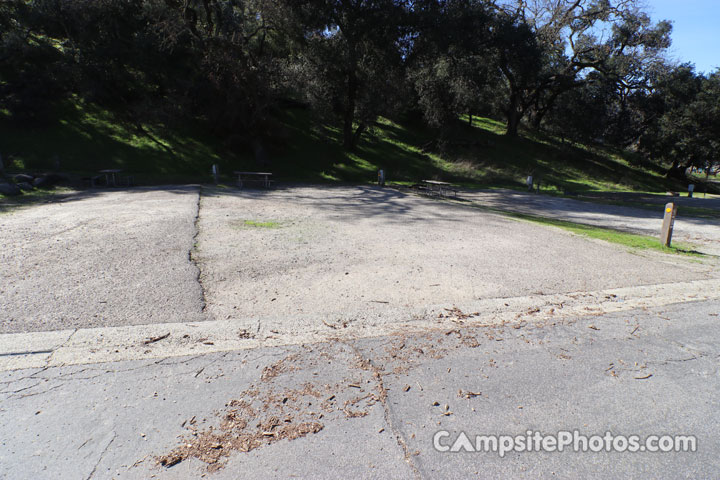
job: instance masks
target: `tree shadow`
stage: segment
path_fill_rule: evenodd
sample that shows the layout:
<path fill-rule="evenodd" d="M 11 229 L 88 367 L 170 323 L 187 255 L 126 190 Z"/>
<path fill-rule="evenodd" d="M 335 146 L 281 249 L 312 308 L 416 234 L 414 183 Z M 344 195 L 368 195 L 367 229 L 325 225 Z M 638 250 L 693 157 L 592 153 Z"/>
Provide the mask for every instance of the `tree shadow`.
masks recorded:
<path fill-rule="evenodd" d="M 354 222 L 373 218 L 384 223 L 397 223 L 422 222 L 431 225 L 439 223 L 453 223 L 463 220 L 452 216 L 448 216 L 448 212 L 461 209 L 467 211 L 466 206 L 417 195 L 409 189 L 350 184 L 346 185 L 302 184 L 295 183 L 281 185 L 271 189 L 220 189 L 213 187 L 203 187 L 202 195 L 208 197 L 231 197 L 248 200 L 269 198 L 289 204 L 306 206 L 310 209 L 319 209 L 332 215 L 337 222 Z"/>

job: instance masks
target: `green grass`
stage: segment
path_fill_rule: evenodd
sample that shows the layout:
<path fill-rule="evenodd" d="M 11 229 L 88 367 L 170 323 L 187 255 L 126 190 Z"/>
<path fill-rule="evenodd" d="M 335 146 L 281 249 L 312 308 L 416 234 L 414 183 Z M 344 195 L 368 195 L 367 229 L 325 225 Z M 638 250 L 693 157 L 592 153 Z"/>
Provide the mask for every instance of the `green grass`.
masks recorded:
<path fill-rule="evenodd" d="M 474 117 L 473 126 L 461 120 L 454 126 L 452 135 L 444 145 L 432 145 L 439 134 L 417 122 L 401 119 L 380 118 L 354 153 L 344 152 L 340 146 L 340 130 L 335 127 L 314 123 L 308 113 L 302 110 L 287 111 L 282 123 L 287 132 L 286 141 L 273 150 L 274 168 L 280 177 L 336 182 L 373 182 L 379 169 L 384 169 L 389 183 L 412 184 L 424 179 L 444 180 L 468 187 L 524 189 L 528 173 L 541 178 L 543 192 L 556 194 L 611 191 L 616 192 L 664 192 L 670 189 L 681 190 L 681 185 L 664 177 L 662 169 L 644 163 L 634 154 L 609 148 L 568 143 L 551 136 L 528 132 L 517 138 L 504 136 L 504 123 L 487 118 Z"/>
<path fill-rule="evenodd" d="M 189 181 L 209 171 L 213 162 L 229 168 L 231 164 L 226 161 L 221 143 L 195 125 L 189 125 L 183 130 L 165 128 L 161 126 L 143 125 L 148 135 L 118 121 L 112 113 L 96 106 L 78 101 L 57 106 L 58 122 L 41 127 L 30 128 L 14 125 L 6 113 L 0 112 L 0 143 L 8 171 L 43 171 L 52 169 L 55 159 L 60 159 L 60 171 L 82 174 L 96 174 L 100 169 L 119 168 L 136 177 L 136 181 L 151 183 L 180 181 Z"/>
<path fill-rule="evenodd" d="M 665 247 L 658 238 L 630 233 L 602 227 L 593 226 L 562 220 L 553 219 L 545 217 L 513 212 L 492 208 L 487 209 L 512 218 L 539 224 L 560 228 L 578 235 L 621 245 L 634 250 L 653 250 L 665 253 L 698 256 L 705 256 L 701 253 L 693 250 L 692 246 L 680 243 L 675 243 L 670 247 Z"/>
<path fill-rule="evenodd" d="M 283 225 L 279 222 L 273 221 L 265 221 L 245 220 L 243 223 L 244 225 L 249 227 L 266 228 L 272 229 L 279 228 Z"/>
<path fill-rule="evenodd" d="M 144 125 L 147 135 L 119 122 L 113 114 L 99 107 L 77 100 L 58 107 L 59 122 L 40 128 L 21 128 L 13 124 L 5 112 L 0 112 L 0 143 L 4 157 L 11 156 L 10 171 L 40 171 L 52 168 L 54 158 L 59 158 L 62 171 L 86 175 L 108 168 L 119 168 L 133 176 L 136 184 L 195 182 L 209 182 L 211 164 L 219 164 L 223 182 L 232 183 L 233 170 L 271 170 L 278 181 L 305 181 L 323 183 L 366 183 L 376 181 L 378 169 L 385 169 L 387 181 L 410 185 L 423 179 L 445 180 L 467 187 L 523 189 L 526 175 L 532 172 L 536 178 L 540 177 L 544 192 L 555 194 L 610 191 L 664 192 L 669 189 L 681 190 L 681 186 L 665 178 L 661 169 L 646 164 L 630 153 L 602 147 L 568 143 L 551 136 L 528 132 L 517 138 L 505 137 L 503 123 L 489 118 L 474 117 L 472 126 L 461 118 L 451 127 L 452 135 L 441 144 L 436 142 L 440 133 L 424 126 L 420 121 L 402 117 L 394 119 L 382 118 L 366 133 L 355 151 L 347 152 L 341 147 L 339 127 L 314 119 L 307 109 L 288 108 L 279 112 L 270 130 L 273 136 L 265 145 L 271 165 L 257 166 L 250 145 L 231 148 L 198 124 L 179 129 L 158 125 Z"/>

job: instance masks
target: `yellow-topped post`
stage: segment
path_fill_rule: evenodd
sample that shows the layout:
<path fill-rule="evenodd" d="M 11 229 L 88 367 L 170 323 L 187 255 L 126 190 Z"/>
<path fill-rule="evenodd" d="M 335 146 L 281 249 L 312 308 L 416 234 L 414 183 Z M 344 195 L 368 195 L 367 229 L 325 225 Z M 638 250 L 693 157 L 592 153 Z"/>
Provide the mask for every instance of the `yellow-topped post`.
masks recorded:
<path fill-rule="evenodd" d="M 661 241 L 664 246 L 670 247 L 672 237 L 674 222 L 677 212 L 677 207 L 673 202 L 666 204 L 661 234 Z"/>

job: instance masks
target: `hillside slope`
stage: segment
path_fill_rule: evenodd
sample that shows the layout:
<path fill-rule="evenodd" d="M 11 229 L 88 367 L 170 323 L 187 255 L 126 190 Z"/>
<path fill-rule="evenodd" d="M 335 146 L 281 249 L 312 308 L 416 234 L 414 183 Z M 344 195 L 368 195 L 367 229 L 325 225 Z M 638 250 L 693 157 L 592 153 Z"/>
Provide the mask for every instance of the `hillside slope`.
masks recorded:
<path fill-rule="evenodd" d="M 662 192 L 683 187 L 666 179 L 659 168 L 643 164 L 632 154 L 607 148 L 568 143 L 552 137 L 529 132 L 518 138 L 504 137 L 504 126 L 495 120 L 475 117 L 472 126 L 464 119 L 459 119 L 451 137 L 442 142 L 437 141 L 438 133 L 414 122 L 381 118 L 366 135 L 355 152 L 345 152 L 339 145 L 339 129 L 313 121 L 308 111 L 298 108 L 285 110 L 274 128 L 273 141 L 266 144 L 269 166 L 257 166 L 249 147 L 239 152 L 233 151 L 216 138 L 198 128 L 189 127 L 182 131 L 147 125 L 141 131 L 117 122 L 111 113 L 91 105 L 66 105 L 60 112 L 61 120 L 55 124 L 39 128 L 21 128 L 12 124 L 6 114 L 0 111 L 0 149 L 8 172 L 51 170 L 58 160 L 61 171 L 81 177 L 105 168 L 120 168 L 133 175 L 137 183 L 207 182 L 212 164 L 218 163 L 229 182 L 232 170 L 271 169 L 280 181 L 345 182 L 370 182 L 376 178 L 378 169 L 384 169 L 390 182 L 413 183 L 426 178 L 440 179 L 468 186 L 524 188 L 524 180 L 529 173 L 540 179 L 544 190 L 551 192 L 632 191 Z"/>

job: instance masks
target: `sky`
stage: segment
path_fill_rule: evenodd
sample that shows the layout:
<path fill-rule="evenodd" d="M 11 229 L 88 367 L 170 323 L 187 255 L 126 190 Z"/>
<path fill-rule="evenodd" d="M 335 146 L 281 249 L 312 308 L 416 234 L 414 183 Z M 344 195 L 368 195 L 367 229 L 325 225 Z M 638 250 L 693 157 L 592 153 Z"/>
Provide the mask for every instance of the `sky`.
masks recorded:
<path fill-rule="evenodd" d="M 697 72 L 711 73 L 720 67 L 720 0 L 645 0 L 648 12 L 654 21 L 669 20 L 673 21 L 672 45 L 668 52 L 670 57 L 683 63 L 690 62 L 695 64 Z"/>

